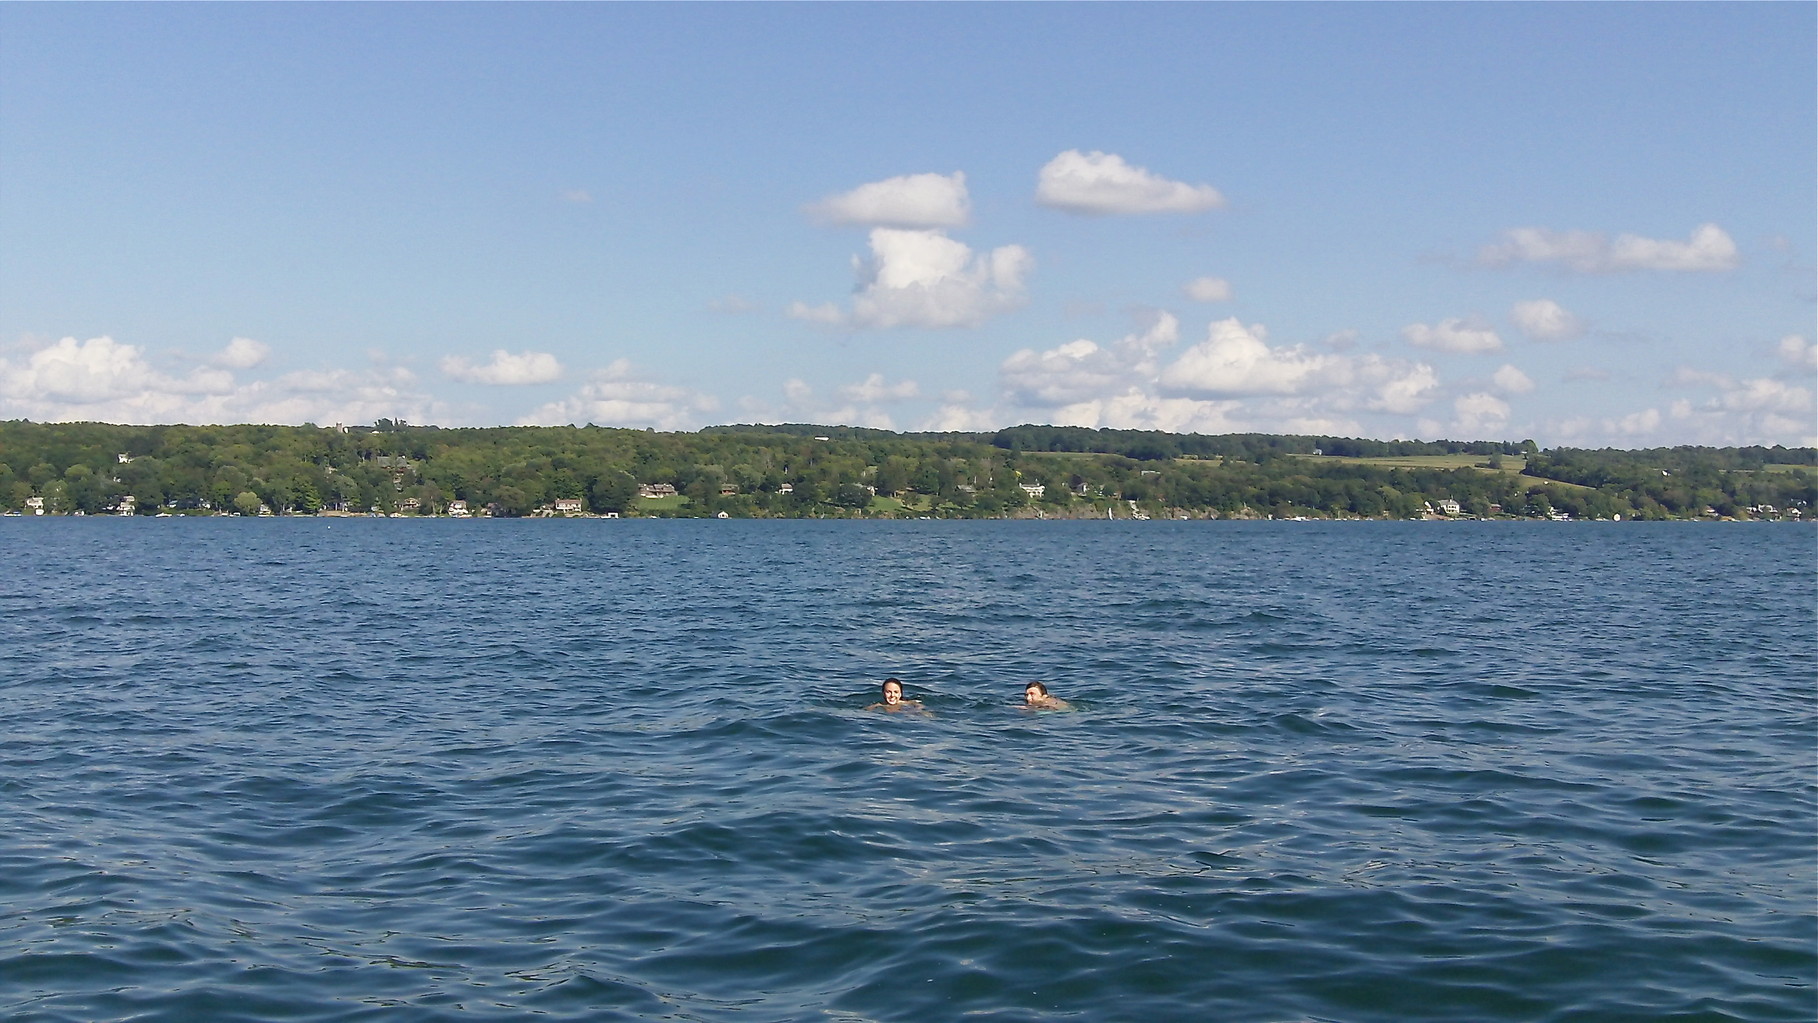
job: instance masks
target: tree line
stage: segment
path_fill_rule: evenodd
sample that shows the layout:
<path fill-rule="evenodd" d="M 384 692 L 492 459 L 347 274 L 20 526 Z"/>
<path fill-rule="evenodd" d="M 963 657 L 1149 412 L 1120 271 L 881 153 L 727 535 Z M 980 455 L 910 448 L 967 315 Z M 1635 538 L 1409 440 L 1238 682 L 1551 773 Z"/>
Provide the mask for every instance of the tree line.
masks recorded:
<path fill-rule="evenodd" d="M 589 427 L 439 428 L 384 420 L 358 428 L 0 423 L 0 511 L 53 514 L 314 514 L 319 513 L 444 514 L 459 501 L 474 513 L 508 517 L 547 513 L 557 504 L 595 514 L 760 517 L 1162 516 L 1408 518 L 1431 514 L 1582 518 L 1809 517 L 1818 496 L 1818 457 L 1813 448 L 1681 447 L 1629 451 L 1538 448 L 1533 442 L 1382 441 L 1353 438 L 1249 434 L 1197 435 L 1028 425 L 987 433 L 909 433 L 807 424 L 714 427 L 693 434 Z"/>

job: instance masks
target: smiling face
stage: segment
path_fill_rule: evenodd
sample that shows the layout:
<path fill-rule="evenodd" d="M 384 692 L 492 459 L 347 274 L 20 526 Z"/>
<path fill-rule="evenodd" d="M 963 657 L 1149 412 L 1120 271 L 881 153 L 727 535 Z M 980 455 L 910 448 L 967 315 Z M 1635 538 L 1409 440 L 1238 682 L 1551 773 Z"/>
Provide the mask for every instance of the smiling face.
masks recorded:
<path fill-rule="evenodd" d="M 903 690 L 901 684 L 892 678 L 882 683 L 882 700 L 887 705 L 895 705 L 901 702 Z"/>

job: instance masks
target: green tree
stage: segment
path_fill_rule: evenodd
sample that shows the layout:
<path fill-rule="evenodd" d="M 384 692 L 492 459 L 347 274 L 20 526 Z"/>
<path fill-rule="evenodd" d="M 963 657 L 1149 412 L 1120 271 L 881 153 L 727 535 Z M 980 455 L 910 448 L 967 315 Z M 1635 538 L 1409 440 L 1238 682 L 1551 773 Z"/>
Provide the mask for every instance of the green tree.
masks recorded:
<path fill-rule="evenodd" d="M 232 501 L 233 508 L 243 515 L 252 516 L 257 515 L 263 503 L 257 493 L 249 490 L 236 494 Z"/>
<path fill-rule="evenodd" d="M 614 470 L 601 474 L 593 483 L 589 491 L 590 508 L 598 514 L 627 512 L 634 504 L 637 494 L 637 482 L 627 473 Z"/>

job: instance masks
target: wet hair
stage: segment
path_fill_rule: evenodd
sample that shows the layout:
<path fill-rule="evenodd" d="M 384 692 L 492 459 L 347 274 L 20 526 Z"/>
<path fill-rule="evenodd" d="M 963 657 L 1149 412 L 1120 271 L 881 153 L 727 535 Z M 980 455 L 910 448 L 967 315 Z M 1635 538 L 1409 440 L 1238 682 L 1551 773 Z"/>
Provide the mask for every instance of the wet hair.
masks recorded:
<path fill-rule="evenodd" d="M 900 692 L 902 688 L 902 684 L 898 679 L 891 677 L 884 680 L 880 686 L 880 692 L 886 691 L 889 686 L 893 684 L 897 686 Z"/>
<path fill-rule="evenodd" d="M 1031 681 L 1025 684 L 1025 692 L 1029 689 L 1036 689 L 1041 695 L 1045 697 L 1050 695 L 1048 688 L 1042 682 L 1036 681 Z"/>

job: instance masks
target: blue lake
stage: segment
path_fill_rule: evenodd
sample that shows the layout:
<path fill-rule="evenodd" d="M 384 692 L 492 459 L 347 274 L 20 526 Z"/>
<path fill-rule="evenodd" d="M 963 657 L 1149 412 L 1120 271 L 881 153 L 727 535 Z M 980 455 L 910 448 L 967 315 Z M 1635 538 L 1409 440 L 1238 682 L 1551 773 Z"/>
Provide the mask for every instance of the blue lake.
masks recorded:
<path fill-rule="evenodd" d="M 0 519 L 0 1017 L 12 1021 L 382 1020 L 987 1021 L 1797 1021 L 1818 1019 L 1818 531 L 1798 526 L 1667 524 Z M 884 675 L 900 677 L 927 715 L 868 712 Z M 1031 713 L 1017 707 L 1025 680 L 1045 680 L 1074 711 Z"/>

